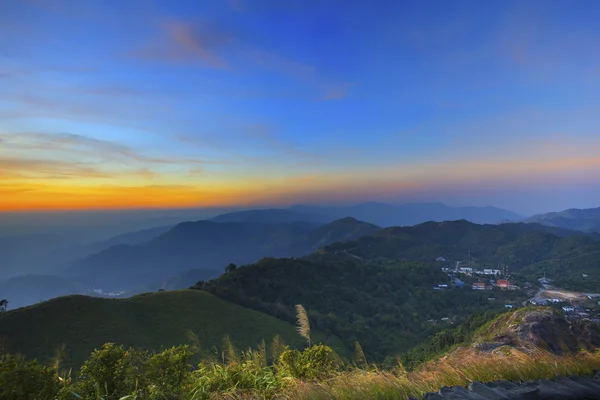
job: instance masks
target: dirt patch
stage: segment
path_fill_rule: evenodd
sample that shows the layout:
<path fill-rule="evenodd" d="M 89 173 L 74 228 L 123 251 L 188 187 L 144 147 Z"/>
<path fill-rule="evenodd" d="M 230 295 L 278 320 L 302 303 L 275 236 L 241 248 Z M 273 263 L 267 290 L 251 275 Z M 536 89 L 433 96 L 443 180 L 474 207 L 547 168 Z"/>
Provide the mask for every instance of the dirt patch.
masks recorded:
<path fill-rule="evenodd" d="M 541 293 L 539 297 L 548 298 L 556 298 L 564 300 L 579 300 L 587 298 L 583 293 L 574 292 L 559 290 L 546 290 Z"/>

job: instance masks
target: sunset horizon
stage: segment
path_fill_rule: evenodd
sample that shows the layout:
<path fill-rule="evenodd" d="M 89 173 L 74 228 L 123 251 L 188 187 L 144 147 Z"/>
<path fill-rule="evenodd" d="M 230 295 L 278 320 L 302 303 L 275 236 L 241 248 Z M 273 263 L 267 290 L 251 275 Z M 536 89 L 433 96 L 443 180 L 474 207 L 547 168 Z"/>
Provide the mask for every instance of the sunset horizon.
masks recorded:
<path fill-rule="evenodd" d="M 103 2 L 29 1 L 4 3 L 1 36 L 12 39 L 0 45 L 0 212 L 70 210 L 285 206 L 299 203 L 422 202 L 501 207 L 523 214 L 596 207 L 600 202 L 600 55 L 590 52 L 600 32 L 589 10 L 599 8 L 593 1 L 586 10 L 559 2 L 448 3 L 380 2 L 380 7 L 366 7 L 357 3 L 306 1 L 289 2 L 232 0 L 198 6 L 195 2 L 149 3 L 136 0 L 125 2 L 118 12 Z"/>

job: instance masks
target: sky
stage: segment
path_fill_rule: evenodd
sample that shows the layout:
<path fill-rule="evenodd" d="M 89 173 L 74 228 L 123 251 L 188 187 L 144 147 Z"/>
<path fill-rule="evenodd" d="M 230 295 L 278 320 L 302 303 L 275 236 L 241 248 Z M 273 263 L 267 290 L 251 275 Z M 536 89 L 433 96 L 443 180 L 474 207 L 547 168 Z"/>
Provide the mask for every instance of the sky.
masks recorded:
<path fill-rule="evenodd" d="M 1 0 L 0 5 L 0 211 L 25 211 L 255 206 L 376 201 L 400 202 L 433 201 L 454 205 L 494 205 L 525 214 L 600 206 L 600 30 L 598 1 L 508 0 L 473 1 L 243 0 Z"/>

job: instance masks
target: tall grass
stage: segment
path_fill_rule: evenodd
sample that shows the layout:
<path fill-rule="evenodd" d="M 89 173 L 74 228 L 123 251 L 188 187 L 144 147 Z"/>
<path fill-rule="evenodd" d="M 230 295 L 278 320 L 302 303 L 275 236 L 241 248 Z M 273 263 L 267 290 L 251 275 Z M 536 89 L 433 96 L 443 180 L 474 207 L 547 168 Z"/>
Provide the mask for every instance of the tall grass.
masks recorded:
<path fill-rule="evenodd" d="M 302 305 L 298 304 L 296 305 L 297 319 L 297 331 L 301 337 L 304 337 L 307 341 L 309 347 L 311 343 L 310 332 L 310 326 L 307 311 Z"/>
<path fill-rule="evenodd" d="M 289 397 L 296 399 L 380 399 L 407 399 L 411 397 L 421 398 L 425 393 L 435 392 L 444 386 L 465 386 L 474 381 L 487 382 L 497 380 L 521 381 L 552 378 L 560 376 L 592 374 L 594 370 L 600 368 L 600 352 L 591 353 L 585 352 L 574 355 L 557 356 L 542 350 L 536 350 L 526 353 L 509 348 L 491 353 L 482 353 L 467 349 L 462 349 L 443 359 L 429 363 L 417 371 L 406 374 L 403 370 L 385 371 L 371 371 L 357 370 L 339 374 L 334 378 L 325 382 L 305 382 L 295 386 L 295 392 Z"/>

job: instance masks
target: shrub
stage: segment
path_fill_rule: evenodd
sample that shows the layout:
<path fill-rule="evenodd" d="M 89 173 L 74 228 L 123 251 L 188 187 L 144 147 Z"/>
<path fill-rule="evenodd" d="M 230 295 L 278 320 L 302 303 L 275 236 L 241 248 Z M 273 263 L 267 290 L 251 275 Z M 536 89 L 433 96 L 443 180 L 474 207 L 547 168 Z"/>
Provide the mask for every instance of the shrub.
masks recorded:
<path fill-rule="evenodd" d="M 60 383 L 56 371 L 52 368 L 41 365 L 36 361 L 26 361 L 17 357 L 6 357 L 0 361 L 0 399 L 5 400 L 25 400 L 54 399 L 59 391 L 60 387 Z"/>
<path fill-rule="evenodd" d="M 190 364 L 193 354 L 188 345 L 171 348 L 150 357 L 145 364 L 146 380 L 149 384 L 148 390 L 150 399 L 163 400 L 180 400 L 186 398 L 186 393 L 189 393 L 192 383 L 192 367 Z"/>
<path fill-rule="evenodd" d="M 143 380 L 145 376 L 141 370 L 148 354 L 131 349 L 126 350 L 121 346 L 109 343 L 94 351 L 82 367 L 77 377 L 77 382 L 61 391 L 59 399 L 90 398 L 101 398 L 105 400 L 117 400 L 127 395 L 134 395 L 146 398 L 144 391 L 145 386 Z"/>
<path fill-rule="evenodd" d="M 301 379 L 315 379 L 326 378 L 336 371 L 337 367 L 336 356 L 334 352 L 330 347 L 323 345 L 314 345 L 301 352 L 297 350 L 287 350 L 282 353 L 279 360 L 278 368 L 283 375 Z"/>

